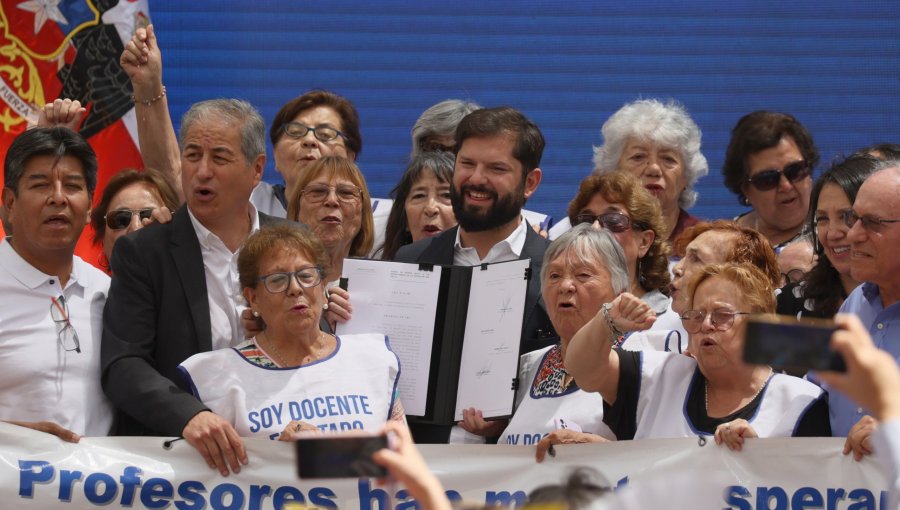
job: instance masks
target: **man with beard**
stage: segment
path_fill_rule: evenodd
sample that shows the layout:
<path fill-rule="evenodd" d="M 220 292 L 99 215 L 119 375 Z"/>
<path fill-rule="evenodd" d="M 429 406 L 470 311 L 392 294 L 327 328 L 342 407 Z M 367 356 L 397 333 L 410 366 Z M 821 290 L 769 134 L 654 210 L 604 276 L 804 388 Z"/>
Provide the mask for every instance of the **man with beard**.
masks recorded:
<path fill-rule="evenodd" d="M 536 233 L 522 216 L 522 209 L 526 201 L 537 189 L 543 175 L 539 166 L 545 142 L 538 127 L 517 110 L 507 107 L 476 110 L 461 120 L 456 132 L 456 159 L 451 190 L 451 203 L 459 225 L 433 237 L 402 247 L 395 256 L 394 261 L 443 265 L 469 266 L 529 258 L 532 277 L 528 285 L 519 352 L 524 353 L 554 344 L 558 341 L 547 314 L 540 293 L 539 275 L 548 241 Z M 414 424 L 411 429 L 417 443 L 447 443 L 451 427 Z M 478 432 L 482 435 L 494 435 L 500 432 L 487 429 Z"/>

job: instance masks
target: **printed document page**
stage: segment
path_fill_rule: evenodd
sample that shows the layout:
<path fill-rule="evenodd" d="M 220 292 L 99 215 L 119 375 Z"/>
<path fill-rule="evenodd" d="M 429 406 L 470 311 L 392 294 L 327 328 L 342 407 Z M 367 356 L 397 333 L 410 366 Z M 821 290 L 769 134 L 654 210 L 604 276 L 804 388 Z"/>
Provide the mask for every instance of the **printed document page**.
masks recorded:
<path fill-rule="evenodd" d="M 528 259 L 492 264 L 485 269 L 473 268 L 461 362 L 455 414 L 455 420 L 462 420 L 462 410 L 470 407 L 481 410 L 486 418 L 507 415 L 511 413 L 515 392 L 511 384 L 517 376 L 519 348 L 528 280 L 524 278 L 530 262 Z"/>
<path fill-rule="evenodd" d="M 432 271 L 419 270 L 418 264 L 352 259 L 345 259 L 342 277 L 347 278 L 353 309 L 351 320 L 337 328 L 339 334 L 371 333 L 382 333 L 388 336 L 391 348 L 397 354 L 401 364 L 401 374 L 398 387 L 401 401 L 407 415 L 420 416 L 425 415 L 437 301 L 440 284 L 441 266 L 434 266 Z"/>

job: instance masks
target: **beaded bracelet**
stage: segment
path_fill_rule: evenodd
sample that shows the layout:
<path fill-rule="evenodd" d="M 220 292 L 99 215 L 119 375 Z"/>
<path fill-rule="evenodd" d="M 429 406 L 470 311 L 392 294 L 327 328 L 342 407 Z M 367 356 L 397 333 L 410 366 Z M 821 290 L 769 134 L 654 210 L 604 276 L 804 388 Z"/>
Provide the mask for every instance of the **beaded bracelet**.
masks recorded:
<path fill-rule="evenodd" d="M 625 333 L 618 329 L 614 323 L 608 311 L 613 307 L 612 303 L 606 303 L 601 307 L 603 312 L 605 320 L 610 332 L 610 342 L 613 346 L 617 346 L 621 344 L 625 337 Z"/>
<path fill-rule="evenodd" d="M 145 106 L 149 106 L 165 97 L 166 93 L 166 89 L 164 85 L 162 88 L 162 92 L 157 96 L 147 100 L 137 100 L 135 96 L 132 93 L 131 100 L 136 104 L 141 104 Z"/>

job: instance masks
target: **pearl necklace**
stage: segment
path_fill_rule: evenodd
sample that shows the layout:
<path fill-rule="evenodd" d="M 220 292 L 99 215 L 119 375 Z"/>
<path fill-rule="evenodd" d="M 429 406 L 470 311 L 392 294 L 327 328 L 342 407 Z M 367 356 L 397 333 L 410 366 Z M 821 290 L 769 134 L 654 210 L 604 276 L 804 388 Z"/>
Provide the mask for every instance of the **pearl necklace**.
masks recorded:
<path fill-rule="evenodd" d="M 757 398 L 761 392 L 766 386 L 769 380 L 773 374 L 773 371 L 770 366 L 768 373 L 764 382 L 760 386 L 754 395 L 750 400 L 750 403 Z M 704 390 L 705 408 L 707 417 L 709 413 L 708 408 L 709 407 L 708 402 L 708 381 L 704 376 Z"/>

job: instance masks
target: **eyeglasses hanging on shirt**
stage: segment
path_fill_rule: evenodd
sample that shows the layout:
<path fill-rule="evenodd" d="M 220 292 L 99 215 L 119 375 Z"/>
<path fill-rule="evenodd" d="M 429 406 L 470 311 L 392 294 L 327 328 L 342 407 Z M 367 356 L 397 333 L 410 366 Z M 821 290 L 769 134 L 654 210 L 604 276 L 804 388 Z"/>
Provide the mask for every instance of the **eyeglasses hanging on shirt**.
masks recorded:
<path fill-rule="evenodd" d="M 51 303 L 50 308 L 51 316 L 57 327 L 57 340 L 65 351 L 73 351 L 77 353 L 81 352 L 79 339 L 77 334 L 69 319 L 69 312 L 65 298 L 62 295 L 57 298 L 51 298 Z"/>

